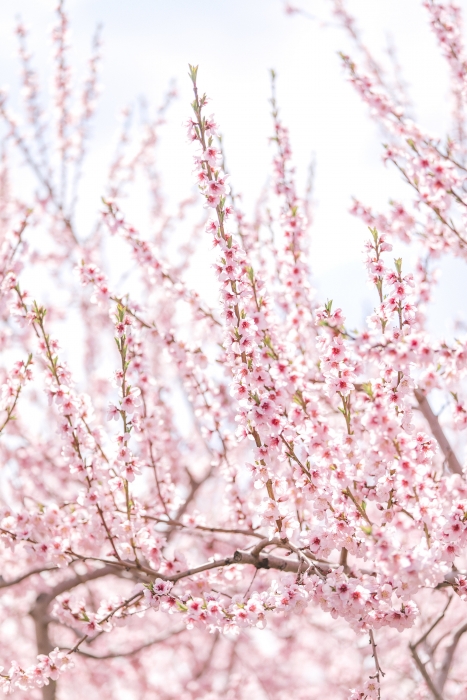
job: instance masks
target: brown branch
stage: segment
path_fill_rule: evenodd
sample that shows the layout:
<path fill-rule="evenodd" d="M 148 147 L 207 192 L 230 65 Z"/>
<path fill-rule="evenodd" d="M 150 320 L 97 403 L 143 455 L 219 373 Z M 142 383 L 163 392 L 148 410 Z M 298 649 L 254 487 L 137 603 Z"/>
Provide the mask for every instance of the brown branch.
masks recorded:
<path fill-rule="evenodd" d="M 443 700 L 441 693 L 439 693 L 435 684 L 429 675 L 426 669 L 426 664 L 423 663 L 420 658 L 417 651 L 417 647 L 424 642 L 433 630 L 441 621 L 444 617 L 447 610 L 452 600 L 452 596 L 450 596 L 442 612 L 423 635 L 413 644 L 409 644 L 410 651 L 418 668 L 431 692 L 435 700 Z"/>
<path fill-rule="evenodd" d="M 58 596 L 67 591 L 80 585 L 99 578 L 109 575 L 119 576 L 121 573 L 114 565 L 110 564 L 94 570 L 82 575 L 78 574 L 72 578 L 63 581 L 59 583 L 47 593 L 43 593 L 39 595 L 45 601 L 47 606 Z"/>
<path fill-rule="evenodd" d="M 467 623 L 465 623 L 454 632 L 452 638 L 450 645 L 447 647 L 444 659 L 437 678 L 437 687 L 441 693 L 447 680 L 457 646 L 461 638 L 467 631 Z"/>
<path fill-rule="evenodd" d="M 197 530 L 204 531 L 208 533 L 237 534 L 260 538 L 262 539 L 263 535 L 252 530 L 240 529 L 234 529 L 187 524 L 170 518 L 169 520 L 148 515 L 141 516 L 146 519 L 152 520 L 161 524 L 165 524 L 190 530 Z"/>
<path fill-rule="evenodd" d="M 83 583 L 111 574 L 118 575 L 113 566 L 105 566 L 83 575 L 79 575 L 61 582 L 54 587 L 48 592 L 41 593 L 37 596 L 36 601 L 29 613 L 34 622 L 38 655 L 49 655 L 54 647 L 50 639 L 49 632 L 49 625 L 52 621 L 48 614 L 48 607 L 54 598 L 62 593 Z M 42 691 L 42 696 L 43 700 L 55 700 L 56 696 L 56 689 L 57 685 L 55 680 L 50 680 L 48 685 L 43 686 Z M 16 582 L 23 580 L 28 576 L 39 573 L 47 568 L 31 571 L 24 576 L 19 578 Z"/>
<path fill-rule="evenodd" d="M 250 551 L 236 550 L 233 556 L 213 561 L 192 569 L 169 576 L 156 575 L 161 578 L 175 583 L 179 580 L 211 569 L 238 564 L 250 565 L 254 566 L 258 569 L 274 569 L 286 572 L 297 573 L 303 568 L 301 561 L 293 559 L 287 559 L 271 555 L 261 556 L 255 555 Z M 327 573 L 331 570 L 329 566 L 323 565 L 321 568 Z M 268 540 L 262 547 L 275 543 L 274 541 Z M 313 564 L 314 571 L 318 568 Z M 287 544 L 286 549 L 292 549 Z M 280 546 L 285 546 L 281 541 Z"/>
<path fill-rule="evenodd" d="M 204 661 L 201 665 L 197 672 L 192 676 L 192 681 L 196 681 L 200 679 L 206 672 L 210 667 L 215 649 L 219 642 L 220 638 L 220 634 L 218 629 L 213 636 L 213 641 Z"/>
<path fill-rule="evenodd" d="M 378 675 L 378 681 L 379 679 L 379 674 L 384 677 L 385 673 L 382 669 L 380 665 L 378 656 L 377 651 L 377 645 L 374 636 L 374 632 L 370 628 L 369 633 L 370 643 L 372 647 L 372 655 L 374 659 L 376 671 Z"/>
<path fill-rule="evenodd" d="M 179 521 L 180 519 L 186 511 L 186 510 L 198 491 L 209 479 L 212 475 L 214 470 L 214 466 L 211 466 L 208 471 L 206 475 L 201 479 L 199 481 L 195 480 L 190 471 L 186 467 L 186 471 L 190 480 L 190 491 L 183 504 L 182 503 L 177 512 L 174 516 L 174 521 Z M 172 532 L 173 527 L 169 532 L 169 537 Z"/>
<path fill-rule="evenodd" d="M 451 595 L 448 600 L 442 612 L 436 619 L 424 634 L 419 638 L 417 642 L 415 642 L 413 646 L 416 647 L 423 643 L 436 626 L 441 622 L 444 617 L 447 610 L 452 600 L 453 596 Z"/>
<path fill-rule="evenodd" d="M 129 651 L 125 652 L 112 652 L 100 655 L 89 653 L 80 649 L 76 650 L 79 654 L 87 658 L 98 660 L 102 660 L 114 658 L 127 657 L 134 655 L 149 647 L 167 640 L 171 637 L 177 635 L 186 630 L 186 626 L 184 624 L 183 626 L 172 630 Z"/>
<path fill-rule="evenodd" d="M 253 547 L 250 552 L 253 557 L 257 559 L 259 555 L 267 546 L 272 545 L 276 545 L 281 546 L 280 540 L 276 538 L 271 539 L 267 538 L 263 538 L 258 544 Z"/>
<path fill-rule="evenodd" d="M 298 573 L 303 570 L 300 560 L 287 559 L 270 555 L 261 558 L 253 555 L 252 551 L 236 550 L 232 556 L 206 563 L 198 567 L 169 576 L 148 567 L 125 560 L 113 561 L 107 559 L 78 554 L 72 550 L 68 550 L 64 553 L 71 555 L 78 561 L 94 561 L 106 565 L 101 569 L 96 570 L 96 575 L 92 578 L 98 578 L 97 572 L 102 572 L 108 565 L 109 571 L 104 575 L 111 574 L 123 576 L 130 575 L 141 581 L 140 575 L 144 574 L 165 580 L 175 582 L 179 579 L 194 575 L 203 571 L 238 564 L 252 565 L 257 568 L 274 569 L 289 572 Z M 311 565 L 316 568 L 318 564 L 321 571 L 327 574 L 339 565 L 316 558 L 309 550 L 306 555 L 288 542 L 280 540 L 261 540 L 259 551 L 272 544 L 297 553 L 299 557 L 305 561 L 312 559 Z M 446 573 L 444 584 L 439 584 L 435 588 L 454 585 L 455 577 L 462 574 L 458 571 Z M 0 527 L 0 532 L 9 536 L 14 540 L 18 539 L 16 534 Z M 361 573 L 375 576 L 375 572 L 362 569 Z M 26 541 L 37 544 L 35 540 L 27 537 Z M 85 581 L 86 576 L 84 576 L 75 585 Z"/>
<path fill-rule="evenodd" d="M 339 560 L 339 566 L 343 567 L 345 573 L 348 573 L 349 569 L 348 562 L 348 551 L 344 546 L 341 550 Z"/>
<path fill-rule="evenodd" d="M 125 600 L 101 620 L 100 619 L 99 624 L 105 623 L 117 613 L 117 612 L 125 607 L 130 606 L 134 602 L 139 600 L 143 597 L 143 593 L 136 593 L 128 599 Z M 80 646 L 90 638 L 90 634 L 86 634 L 77 642 L 73 648 L 66 649 L 69 655 L 77 652 Z"/>
<path fill-rule="evenodd" d="M 34 622 L 37 650 L 38 655 L 49 655 L 54 647 L 51 642 L 49 634 L 49 624 L 50 620 L 47 611 L 49 601 L 46 593 L 41 593 L 37 598 L 35 604 L 29 613 Z M 48 684 L 43 686 L 42 691 L 42 696 L 43 700 L 55 700 L 56 696 L 56 681 L 51 679 Z"/>
<path fill-rule="evenodd" d="M 20 583 L 24 580 L 34 575 L 41 573 L 45 571 L 53 571 L 58 569 L 60 567 L 54 566 L 48 567 L 39 567 L 17 577 L 17 578 L 10 581 L 5 581 L 0 574 L 0 589 L 12 586 Z"/>
<path fill-rule="evenodd" d="M 417 666 L 426 683 L 432 694 L 435 700 L 443 700 L 442 695 L 438 691 L 433 682 L 426 669 L 425 664 L 423 664 L 414 645 L 409 645 L 412 655 Z"/>
<path fill-rule="evenodd" d="M 456 586 L 456 581 L 460 576 L 464 577 L 467 576 L 467 572 L 462 572 L 457 570 L 453 570 L 445 574 L 443 583 L 439 584 L 436 588 L 442 588 L 448 586 Z"/>
<path fill-rule="evenodd" d="M 377 652 L 377 645 L 375 639 L 373 629 L 369 629 L 369 636 L 370 644 L 372 648 L 372 656 L 374 660 L 375 666 L 375 676 L 378 683 L 378 700 L 382 699 L 381 698 L 381 693 L 380 686 L 381 678 L 385 676 L 385 673 L 382 669 L 379 660 Z"/>
<path fill-rule="evenodd" d="M 451 472 L 456 474 L 463 475 L 462 467 L 457 458 L 457 457 L 445 435 L 437 417 L 432 410 L 425 394 L 418 389 L 414 389 L 414 393 L 419 405 L 420 410 L 427 421 L 433 435 L 437 441 L 444 456 Z"/>

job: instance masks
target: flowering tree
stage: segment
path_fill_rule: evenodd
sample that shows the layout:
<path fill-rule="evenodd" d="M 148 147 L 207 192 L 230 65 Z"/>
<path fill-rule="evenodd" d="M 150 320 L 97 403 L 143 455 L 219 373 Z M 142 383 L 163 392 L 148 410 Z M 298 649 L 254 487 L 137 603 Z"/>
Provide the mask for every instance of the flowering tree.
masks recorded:
<path fill-rule="evenodd" d="M 361 330 L 348 330 L 343 310 L 315 300 L 308 259 L 309 201 L 297 192 L 287 129 L 281 120 L 272 86 L 273 177 L 252 221 L 245 217 L 227 180 L 218 127 L 199 88 L 197 67 L 189 66 L 194 101 L 187 126 L 201 198 L 187 197 L 175 217 L 166 212 L 155 161 L 158 131 L 173 93 L 134 139 L 126 118 L 98 218 L 89 236 L 76 230 L 79 184 L 96 94 L 100 44 L 97 34 L 86 80 L 78 96 L 71 89 L 65 9 L 60 1 L 54 32 L 54 119 L 43 111 L 23 25 L 18 26 L 26 120 L 20 125 L 1 96 L 0 113 L 6 127 L 0 180 L 2 403 L 0 446 L 2 467 L 1 546 L 1 684 L 5 693 L 27 698 L 81 698 L 103 688 L 107 697 L 199 700 L 263 698 L 466 698 L 467 682 L 462 656 L 466 601 L 467 485 L 456 432 L 467 426 L 462 380 L 467 368 L 467 339 L 441 340 L 426 331 L 425 309 L 435 283 L 433 260 L 448 252 L 465 258 L 467 250 L 465 113 L 467 66 L 456 5 L 432 1 L 423 3 L 452 75 L 454 131 L 444 142 L 407 118 L 400 86 L 391 84 L 365 46 L 342 0 L 330 0 L 335 16 L 350 33 L 364 66 L 343 55 L 347 75 L 386 134 L 385 160 L 394 164 L 412 189 L 413 207 L 393 203 L 388 214 L 377 214 L 357 200 L 352 209 L 370 229 L 365 249 L 367 275 L 374 289 L 375 310 Z M 213 242 L 220 301 L 211 305 L 186 283 L 186 266 Z M 152 197 L 146 236 L 126 221 L 124 196 L 137 173 L 144 173 Z M 35 176 L 38 189 L 32 202 L 23 202 L 13 191 L 10 174 L 17 163 L 17 153 Z M 397 238 L 419 251 L 419 263 L 411 270 L 390 252 Z M 112 250 L 131 251 L 133 261 L 119 280 L 112 267 Z M 32 299 L 25 286 L 38 278 L 50 278 L 43 299 Z M 184 215 L 202 202 L 208 215 L 193 229 Z M 67 339 L 83 349 L 73 371 L 65 361 Z M 441 420 L 432 407 L 446 403 Z"/>

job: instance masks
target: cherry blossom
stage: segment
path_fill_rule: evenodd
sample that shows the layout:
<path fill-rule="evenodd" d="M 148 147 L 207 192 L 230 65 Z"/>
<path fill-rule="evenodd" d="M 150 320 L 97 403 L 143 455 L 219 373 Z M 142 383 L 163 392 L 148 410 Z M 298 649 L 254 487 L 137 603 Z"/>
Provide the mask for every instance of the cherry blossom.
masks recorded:
<path fill-rule="evenodd" d="M 2 495 L 0 507 L 1 605 L 0 684 L 5 694 L 48 700 L 96 695 L 193 700 L 332 697 L 338 699 L 461 698 L 465 688 L 467 497 L 463 444 L 467 422 L 467 341 L 463 334 L 444 339 L 430 331 L 428 303 L 437 289 L 434 261 L 446 253 L 465 259 L 464 166 L 464 115 L 466 63 L 458 7 L 433 0 L 422 4 L 450 72 L 455 127 L 446 143 L 411 120 L 402 85 L 394 85 L 362 42 L 357 24 L 341 0 L 329 0 L 333 18 L 347 30 L 359 59 L 343 55 L 345 73 L 385 134 L 383 158 L 410 185 L 412 205 L 392 202 L 384 215 L 355 199 L 351 212 L 362 219 L 362 272 L 373 294 L 373 308 L 358 329 L 348 328 L 346 304 L 340 308 L 315 290 L 309 248 L 314 212 L 309 192 L 300 193 L 289 133 L 278 106 L 275 72 L 271 73 L 271 176 L 253 215 L 244 212 L 216 117 L 216 103 L 201 91 L 197 66 L 188 67 L 193 99 L 185 126 L 197 195 L 187 195 L 175 213 L 164 197 L 156 155 L 160 127 L 168 115 L 174 90 L 170 87 L 158 111 L 133 135 L 130 110 L 125 110 L 97 221 L 86 235 L 78 224 L 79 190 L 98 90 L 100 35 L 96 34 L 82 90 L 73 88 L 68 16 L 63 1 L 58 4 L 52 37 L 54 46 L 52 111 L 43 101 L 23 22 L 17 28 L 26 121 L 15 118 L 3 93 L 0 114 L 7 131 L 6 141 L 37 179 L 38 192 L 27 203 L 0 186 L 0 298 Z M 150 188 L 149 224 L 140 229 L 132 223 L 126 199 L 138 177 Z M 208 258 L 217 292 L 213 297 L 196 289 L 187 271 L 201 255 Z M 285 5 L 291 22 L 311 18 L 303 9 Z M 15 165 L 1 162 L 0 183 Z M 416 254 L 398 256 L 401 240 Z"/>

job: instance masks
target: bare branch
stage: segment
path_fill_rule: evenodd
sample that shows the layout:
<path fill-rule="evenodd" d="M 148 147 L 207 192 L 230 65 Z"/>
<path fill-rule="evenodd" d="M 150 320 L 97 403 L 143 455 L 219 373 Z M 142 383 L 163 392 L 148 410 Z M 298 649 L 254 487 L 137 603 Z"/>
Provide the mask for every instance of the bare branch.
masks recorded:
<path fill-rule="evenodd" d="M 422 662 L 414 645 L 410 644 L 409 646 L 411 653 L 418 668 L 425 681 L 433 696 L 435 700 L 443 700 L 442 695 L 438 691 L 427 671 L 425 666 Z"/>
<path fill-rule="evenodd" d="M 79 654 L 87 658 L 98 660 L 110 659 L 113 658 L 128 657 L 138 653 L 143 650 L 156 644 L 161 643 L 167 640 L 171 637 L 177 635 L 186 630 L 185 624 L 184 626 L 170 630 L 166 633 L 158 637 L 138 646 L 131 650 L 126 652 L 113 652 L 101 655 L 89 653 L 80 649 L 76 650 Z"/>
<path fill-rule="evenodd" d="M 49 655 L 54 647 L 50 639 L 49 632 L 49 625 L 51 620 L 48 614 L 48 607 L 54 598 L 66 591 L 79 585 L 98 578 L 108 575 L 119 575 L 120 572 L 110 565 L 108 565 L 82 575 L 77 574 L 72 578 L 67 579 L 61 582 L 51 589 L 48 593 L 44 592 L 39 594 L 34 605 L 29 613 L 34 622 L 38 655 L 39 654 Z M 56 694 L 56 681 L 51 679 L 48 685 L 44 685 L 42 689 L 42 694 L 43 700 L 55 700 Z M 46 569 L 41 569 L 28 573 L 23 579 L 28 576 Z"/>
<path fill-rule="evenodd" d="M 426 632 L 413 644 L 408 644 L 415 662 L 418 668 L 429 688 L 435 700 L 443 700 L 441 693 L 439 693 L 435 684 L 429 675 L 426 669 L 426 665 L 421 661 L 416 648 L 425 641 L 433 630 L 440 622 L 443 619 L 452 599 L 452 596 L 450 596 L 442 612 L 435 620 Z"/>
<path fill-rule="evenodd" d="M 419 638 L 417 642 L 412 646 L 417 647 L 425 641 L 429 635 L 433 630 L 441 621 L 444 617 L 447 610 L 452 600 L 453 596 L 450 596 L 442 612 L 436 619 L 426 632 Z"/>
<path fill-rule="evenodd" d="M 203 676 L 210 667 L 215 649 L 219 641 L 220 637 L 219 631 L 216 631 L 210 648 L 208 653 L 204 661 L 200 666 L 197 672 L 193 675 L 192 680 L 197 680 Z"/>
<path fill-rule="evenodd" d="M 59 595 L 84 583 L 109 575 L 119 576 L 121 573 L 114 565 L 110 564 L 109 565 L 99 568 L 82 575 L 76 574 L 73 578 L 67 579 L 59 583 L 47 593 L 42 593 L 39 597 L 42 603 L 46 606 Z"/>
<path fill-rule="evenodd" d="M 377 677 L 379 682 L 379 676 L 385 677 L 385 673 L 382 669 L 380 665 L 378 656 L 377 651 L 377 645 L 375 639 L 373 630 L 370 629 L 369 632 L 370 643 L 372 648 L 372 655 L 374 659 Z"/>
<path fill-rule="evenodd" d="M 445 457 L 451 472 L 456 474 L 463 475 L 462 467 L 457 458 L 450 444 L 445 435 L 437 417 L 432 410 L 426 397 L 420 390 L 415 389 L 414 393 L 419 405 L 420 410 L 430 426 L 431 431 L 438 443 Z"/>
<path fill-rule="evenodd" d="M 438 689 L 442 692 L 448 676 L 453 660 L 456 649 L 461 638 L 467 631 L 467 623 L 465 623 L 454 632 L 450 645 L 446 648 L 445 656 L 437 678 L 437 683 Z"/>
<path fill-rule="evenodd" d="M 245 564 L 254 566 L 258 569 L 275 569 L 286 572 L 299 573 L 301 566 L 301 561 L 294 559 L 287 559 L 271 555 L 262 556 L 256 556 L 251 552 L 241 550 L 237 550 L 232 557 L 212 561 L 198 567 L 175 574 L 172 576 L 165 576 L 157 575 L 161 578 L 174 582 L 207 570 L 238 564 Z M 328 573 L 331 567 L 325 564 L 320 565 L 320 569 Z M 274 541 L 268 540 L 263 547 L 274 543 Z M 313 562 L 313 569 L 318 569 Z M 286 548 L 292 549 L 288 545 Z"/>
<path fill-rule="evenodd" d="M 20 583 L 24 580 L 34 575 L 47 571 L 53 571 L 58 569 L 60 567 L 54 566 L 47 567 L 41 567 L 37 568 L 25 573 L 10 581 L 5 581 L 1 575 L 0 578 L 0 589 L 15 585 Z"/>
<path fill-rule="evenodd" d="M 261 538 L 265 537 L 263 535 L 252 530 L 240 529 L 234 529 L 215 527 L 211 527 L 199 525 L 188 525 L 174 519 L 168 519 L 159 518 L 145 514 L 143 517 L 148 520 L 152 520 L 161 524 L 165 524 L 190 530 L 200 530 L 209 533 L 238 534 Z"/>
<path fill-rule="evenodd" d="M 143 594 L 138 592 L 133 595 L 129 598 L 125 600 L 101 620 L 99 622 L 101 624 L 106 622 L 110 619 L 120 610 L 136 602 L 142 598 Z M 85 634 L 75 645 L 73 648 L 66 649 L 70 655 L 77 652 L 83 643 L 90 639 L 90 634 Z"/>

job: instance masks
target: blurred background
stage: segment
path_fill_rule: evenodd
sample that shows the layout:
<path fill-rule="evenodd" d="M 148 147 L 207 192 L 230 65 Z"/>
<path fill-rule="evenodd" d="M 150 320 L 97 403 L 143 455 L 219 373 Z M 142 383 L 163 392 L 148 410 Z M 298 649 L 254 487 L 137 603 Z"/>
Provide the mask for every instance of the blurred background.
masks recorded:
<path fill-rule="evenodd" d="M 367 286 L 362 249 L 368 233 L 364 224 L 349 213 L 353 195 L 377 211 L 386 211 L 388 199 L 409 200 L 410 192 L 395 169 L 381 164 L 383 136 L 370 119 L 368 111 L 344 77 L 338 50 L 356 54 L 343 30 L 334 23 L 327 0 L 296 0 L 305 13 L 286 14 L 282 0 L 197 0 L 67 0 L 71 22 L 72 64 L 83 68 L 73 79 L 82 80 L 95 26 L 102 23 L 103 53 L 100 82 L 103 88 L 93 127 L 93 139 L 80 191 L 81 205 L 77 222 L 80 235 L 85 237 L 99 207 L 122 108 L 133 105 L 137 121 L 139 112 L 156 109 L 173 80 L 179 96 L 170 106 L 159 145 L 159 168 L 168 205 L 174 208 L 193 191 L 191 146 L 187 141 L 184 123 L 190 115 L 191 88 L 186 64 L 199 64 L 199 84 L 211 98 L 211 107 L 223 135 L 228 169 L 235 192 L 241 192 L 245 211 L 251 213 L 266 181 L 271 163 L 270 68 L 277 72 L 277 94 L 282 117 L 290 132 L 299 185 L 304 192 L 311 160 L 315 165 L 311 260 L 319 296 L 333 299 L 344 311 L 351 326 L 361 323 L 374 305 L 373 291 Z M 412 102 L 411 112 L 424 128 L 443 137 L 450 129 L 447 68 L 437 48 L 420 0 L 349 0 L 347 9 L 357 17 L 363 39 L 375 56 L 391 71 L 387 47 L 394 46 Z M 18 0 L 0 3 L 0 83 L 9 88 L 13 108 L 19 103 L 19 86 L 14 25 L 19 16 L 30 29 L 30 44 L 44 91 L 50 90 L 50 30 L 54 20 L 54 0 Z M 430 326 L 438 334 L 453 334 L 453 319 L 466 320 L 467 277 L 462 262 L 449 259 L 442 260 L 440 284 L 430 311 Z M 128 218 L 144 230 L 147 192 L 136 183 L 132 199 L 125 208 Z M 210 296 L 215 295 L 215 284 L 201 260 L 192 273 L 192 284 Z M 24 193 L 35 185 L 24 173 L 16 184 Z"/>

